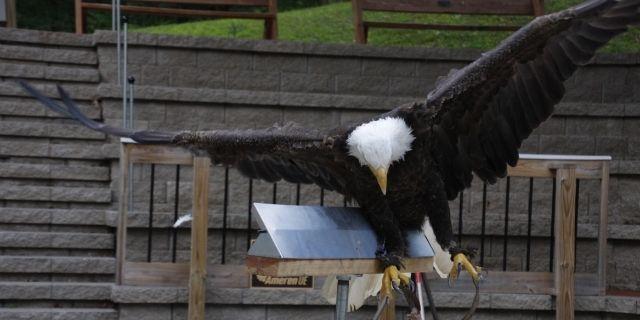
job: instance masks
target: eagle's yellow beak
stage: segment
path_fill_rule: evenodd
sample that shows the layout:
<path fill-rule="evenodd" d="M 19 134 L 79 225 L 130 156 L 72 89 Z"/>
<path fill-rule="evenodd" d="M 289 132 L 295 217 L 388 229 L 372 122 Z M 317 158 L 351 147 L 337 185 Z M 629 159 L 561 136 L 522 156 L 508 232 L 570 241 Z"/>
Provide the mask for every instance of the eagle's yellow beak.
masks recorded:
<path fill-rule="evenodd" d="M 384 168 L 380 168 L 376 169 L 370 167 L 370 169 L 374 175 L 380 187 L 383 194 L 386 195 L 387 189 L 387 174 L 388 170 Z"/>

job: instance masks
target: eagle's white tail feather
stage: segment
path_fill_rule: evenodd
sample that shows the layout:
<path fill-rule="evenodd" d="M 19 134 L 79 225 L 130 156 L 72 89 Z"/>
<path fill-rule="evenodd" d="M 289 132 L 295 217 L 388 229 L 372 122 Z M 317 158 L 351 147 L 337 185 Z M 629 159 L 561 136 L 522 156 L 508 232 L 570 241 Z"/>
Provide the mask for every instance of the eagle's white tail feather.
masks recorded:
<path fill-rule="evenodd" d="M 431 245 L 433 249 L 434 253 L 434 269 L 438 275 L 442 278 L 447 278 L 451 269 L 453 265 L 449 252 L 443 250 L 436 240 L 436 237 L 430 224 L 427 219 L 423 225 L 422 229 L 427 239 Z"/>
<path fill-rule="evenodd" d="M 193 219 L 191 214 L 187 214 L 187 215 L 182 216 L 178 219 L 176 221 L 173 226 L 173 228 L 177 228 L 183 224 L 192 220 Z"/>
<path fill-rule="evenodd" d="M 382 274 L 366 274 L 359 277 L 353 277 L 350 283 L 348 299 L 349 311 L 355 311 L 359 309 L 370 296 L 376 296 L 380 289 L 382 284 Z M 434 269 L 439 276 L 443 278 L 447 278 L 453 264 L 450 254 L 442 249 L 437 242 L 431 225 L 426 221 L 423 226 L 423 233 L 433 248 L 434 252 Z M 330 304 L 336 304 L 337 288 L 337 280 L 336 276 L 328 276 L 322 289 L 322 295 Z"/>

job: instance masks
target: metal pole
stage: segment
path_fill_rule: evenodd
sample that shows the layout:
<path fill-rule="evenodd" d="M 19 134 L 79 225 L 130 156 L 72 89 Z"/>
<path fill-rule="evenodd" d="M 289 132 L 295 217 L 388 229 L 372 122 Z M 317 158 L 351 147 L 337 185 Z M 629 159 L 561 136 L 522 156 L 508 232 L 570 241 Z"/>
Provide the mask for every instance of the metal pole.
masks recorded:
<path fill-rule="evenodd" d="M 121 29 L 120 3 L 120 0 L 116 0 L 116 13 L 117 19 L 116 23 L 117 43 L 117 84 L 119 85 L 123 85 L 122 81 L 121 58 L 121 44 L 122 40 Z"/>
<path fill-rule="evenodd" d="M 123 24 L 123 30 L 122 57 L 122 67 L 120 76 L 121 76 L 120 84 L 122 84 L 122 93 L 123 115 L 123 123 L 125 128 L 129 128 L 128 117 L 129 112 L 128 109 L 127 93 L 128 89 L 127 82 L 127 35 L 128 24 L 125 16 L 122 18 Z"/>
<path fill-rule="evenodd" d="M 123 22 L 122 43 L 121 48 L 122 54 L 122 58 L 119 62 L 118 68 L 120 77 L 119 78 L 119 82 L 122 86 L 123 119 L 123 124 L 125 128 L 132 129 L 134 128 L 133 117 L 133 96 L 129 101 L 128 96 L 128 91 L 133 92 L 133 85 L 135 80 L 132 76 L 130 83 L 127 77 L 127 66 L 128 60 L 127 53 L 128 49 L 127 42 L 128 23 L 125 16 L 118 20 Z M 134 207 L 133 184 L 133 174 L 134 168 L 133 164 L 130 164 L 129 171 L 130 173 L 128 182 L 129 190 L 128 199 L 129 197 L 128 206 L 129 212 L 132 212 Z M 118 52 L 118 57 L 120 57 L 120 49 Z M 118 23 L 118 27 L 120 28 L 120 23 Z M 120 40 L 120 31 L 118 39 Z M 118 0 L 118 5 L 120 1 Z"/>
<path fill-rule="evenodd" d="M 128 86 L 128 99 L 129 103 L 128 110 L 128 115 L 127 115 L 129 122 L 129 127 L 133 129 L 134 127 L 134 120 L 135 122 L 134 115 L 134 89 L 135 79 L 132 75 L 127 78 Z"/>
<path fill-rule="evenodd" d="M 128 87 L 128 113 L 124 115 L 128 120 L 128 124 L 127 128 L 134 129 L 135 125 L 134 124 L 134 97 L 133 95 L 135 79 L 132 75 L 127 79 Z M 130 210 L 133 210 L 133 174 L 129 175 L 129 202 L 131 206 Z M 133 163 L 131 163 L 130 172 L 133 173 Z M 125 35 L 127 28 L 125 23 L 125 25 Z M 126 40 L 125 42 L 125 51 L 126 49 Z M 125 58 L 126 56 L 126 50 L 125 52 Z M 149 200 L 153 202 L 153 199 Z"/>
<path fill-rule="evenodd" d="M 341 275 L 336 277 L 338 281 L 337 287 L 336 306 L 336 315 L 335 320 L 345 320 L 348 306 L 348 296 L 349 288 L 350 276 L 345 276 Z"/>
<path fill-rule="evenodd" d="M 112 31 L 115 31 L 116 29 L 117 18 L 115 17 L 117 16 L 116 11 L 116 0 L 112 0 L 111 2 L 112 12 Z"/>

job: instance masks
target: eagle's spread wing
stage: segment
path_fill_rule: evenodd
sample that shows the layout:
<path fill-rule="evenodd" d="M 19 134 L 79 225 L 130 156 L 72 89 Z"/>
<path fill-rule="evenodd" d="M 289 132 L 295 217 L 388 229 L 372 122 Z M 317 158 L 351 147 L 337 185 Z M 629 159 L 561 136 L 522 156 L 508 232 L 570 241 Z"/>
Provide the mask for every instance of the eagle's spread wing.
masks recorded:
<path fill-rule="evenodd" d="M 61 114 L 72 118 L 94 130 L 121 137 L 128 137 L 140 143 L 163 144 L 176 144 L 190 149 L 208 152 L 214 163 L 233 166 L 248 177 L 274 182 L 282 179 L 292 183 L 314 183 L 323 188 L 346 194 L 345 167 L 335 159 L 332 148 L 324 143 L 324 136 L 318 132 L 290 124 L 282 126 L 276 126 L 266 129 L 227 130 L 165 132 L 145 130 L 139 131 L 111 126 L 91 120 L 79 110 L 74 102 L 62 88 L 58 87 L 59 95 L 65 106 L 60 105 L 21 80 L 20 85 L 27 91 L 47 107 Z"/>
<path fill-rule="evenodd" d="M 553 108 L 562 98 L 565 92 L 563 82 L 571 76 L 578 67 L 587 63 L 598 49 L 615 36 L 627 30 L 627 26 L 640 23 L 640 0 L 593 0 L 563 11 L 537 18 L 502 42 L 498 47 L 484 54 L 476 61 L 451 75 L 429 94 L 424 114 L 431 119 L 436 140 L 436 155 L 446 187 L 448 196 L 451 200 L 472 181 L 472 171 L 485 181 L 493 183 L 497 177 L 505 177 L 508 165 L 515 166 L 518 159 L 518 148 L 537 126 L 551 115 Z"/>

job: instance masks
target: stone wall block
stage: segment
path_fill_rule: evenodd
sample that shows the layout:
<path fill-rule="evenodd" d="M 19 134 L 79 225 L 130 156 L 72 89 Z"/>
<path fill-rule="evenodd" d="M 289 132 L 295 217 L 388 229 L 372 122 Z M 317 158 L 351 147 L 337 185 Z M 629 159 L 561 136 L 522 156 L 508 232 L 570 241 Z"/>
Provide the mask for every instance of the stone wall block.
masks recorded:
<path fill-rule="evenodd" d="M 363 59 L 363 66 L 362 75 L 389 76 L 398 76 L 407 77 L 416 75 L 416 61 L 408 60 L 402 60 L 396 59 L 392 60 L 386 59 Z"/>
<path fill-rule="evenodd" d="M 637 102 L 640 98 L 640 93 L 638 92 L 640 89 L 640 68 L 636 67 L 623 66 L 615 67 L 611 66 L 602 71 L 606 74 L 606 81 L 604 82 L 603 95 L 603 99 L 605 102 L 628 103 L 632 103 Z"/>
<path fill-rule="evenodd" d="M 357 76 L 345 75 L 339 75 L 337 78 L 337 93 L 344 94 L 357 94 L 380 95 L 384 95 L 388 93 L 389 85 L 389 79 L 385 77 Z"/>
<path fill-rule="evenodd" d="M 162 48 L 157 50 L 157 64 L 163 66 L 196 66 L 196 59 L 197 51 L 191 50 Z"/>
<path fill-rule="evenodd" d="M 577 136 L 555 135 L 542 135 L 540 138 L 540 151 L 543 153 L 568 154 L 593 154 L 595 151 L 595 137 L 585 135 Z"/>
<path fill-rule="evenodd" d="M 339 58 L 333 57 L 311 56 L 308 59 L 308 72 L 313 74 L 317 73 L 330 74 L 346 74 L 357 75 L 361 74 L 362 60 L 357 58 Z"/>
<path fill-rule="evenodd" d="M 225 76 L 224 72 L 217 70 L 189 67 L 173 67 L 171 70 L 171 85 L 181 87 L 187 87 L 198 88 L 202 87 L 206 88 L 223 89 L 225 86 Z"/>
<path fill-rule="evenodd" d="M 141 85 L 162 86 L 170 86 L 171 70 L 168 66 L 142 65 L 139 75 L 140 80 L 137 84 Z"/>
<path fill-rule="evenodd" d="M 286 55 L 264 54 L 259 54 L 254 56 L 254 69 L 259 71 L 294 72 L 307 72 L 307 57 L 303 55 Z"/>
<path fill-rule="evenodd" d="M 47 283 L 23 283 L 16 285 L 16 283 L 8 282 L 2 282 L 0 285 L 0 299 L 13 300 L 38 299 L 51 299 L 51 286 Z"/>
<path fill-rule="evenodd" d="M 303 319 L 312 320 L 318 320 L 331 319 L 335 313 L 335 309 L 330 307 L 305 307 L 303 308 L 299 307 L 273 306 L 267 306 L 267 315 L 266 319 L 271 320 Z"/>
<path fill-rule="evenodd" d="M 619 137 L 602 137 L 598 136 L 596 139 L 596 154 L 601 155 L 607 155 L 611 156 L 615 159 L 622 159 L 626 157 L 627 153 L 627 147 L 628 143 L 627 139 L 623 136 Z"/>
<path fill-rule="evenodd" d="M 298 109 L 285 109 L 284 114 L 284 121 L 287 122 L 291 121 L 302 126 L 313 127 L 320 129 L 328 129 L 336 127 L 339 125 L 339 113 L 335 111 L 313 111 Z"/>
<path fill-rule="evenodd" d="M 67 48 L 63 49 L 51 48 L 44 48 L 42 51 L 43 60 L 51 62 L 56 62 L 73 64 L 77 64 L 96 65 L 98 61 L 96 51 L 92 50 L 82 49 L 75 49 Z"/>
<path fill-rule="evenodd" d="M 581 118 L 566 118 L 566 133 L 573 135 L 611 136 L 617 136 L 622 135 L 623 127 L 623 122 L 621 119 L 611 118 Z"/>
<path fill-rule="evenodd" d="M 427 81 L 435 86 L 435 83 L 439 77 L 443 77 L 448 75 L 453 69 L 460 69 L 467 64 L 462 62 L 442 61 L 422 61 L 417 64 L 416 72 L 418 77 Z"/>
<path fill-rule="evenodd" d="M 426 97 L 430 91 L 434 88 L 434 84 L 428 80 L 419 78 L 399 77 L 391 77 L 389 80 L 389 94 L 395 96 L 422 97 Z"/>
<path fill-rule="evenodd" d="M 84 68 L 54 67 L 46 67 L 45 72 L 44 79 L 59 80 L 69 81 L 84 82 L 91 82 L 95 83 L 99 82 L 100 78 L 99 74 L 97 70 L 92 68 Z"/>
<path fill-rule="evenodd" d="M 247 53 L 241 53 L 218 51 L 197 51 L 197 66 L 202 68 L 218 70 L 219 69 L 229 69 L 250 70 L 252 67 L 252 62 L 253 58 L 251 54 Z"/>
<path fill-rule="evenodd" d="M 28 60 L 39 61 L 43 59 L 44 53 L 47 49 L 43 50 L 42 47 L 33 47 L 27 46 L 11 45 L 3 44 L 0 48 L 0 58 L 6 59 L 19 60 Z"/>
<path fill-rule="evenodd" d="M 238 127 L 242 128 L 253 127 L 267 127 L 271 126 L 275 123 L 282 121 L 283 117 L 283 112 L 281 108 L 256 108 L 241 106 L 229 106 L 225 108 L 225 123 L 230 127 Z"/>
<path fill-rule="evenodd" d="M 603 102 L 603 89 L 605 78 L 605 76 L 602 72 L 599 67 L 586 66 L 588 67 L 579 68 L 572 77 L 565 81 L 566 93 L 562 101 L 573 102 L 581 101 L 586 102 Z"/>
<path fill-rule="evenodd" d="M 92 274 L 113 274 L 115 271 L 115 259 L 110 257 L 106 258 L 82 257 L 63 257 L 61 258 L 57 258 L 51 259 L 50 266 L 51 272 L 63 274 L 66 273 L 74 273 L 83 274 L 87 273 Z"/>
<path fill-rule="evenodd" d="M 61 300 L 63 299 L 86 300 L 109 300 L 111 293 L 111 284 L 97 284 L 89 283 L 85 284 L 79 283 L 56 283 L 52 285 L 51 292 L 51 299 Z"/>
<path fill-rule="evenodd" d="M 335 77 L 328 74 L 315 74 L 297 73 L 283 72 L 281 78 L 281 91 L 290 92 L 301 92 L 324 93 L 333 93 L 335 90 Z"/>
<path fill-rule="evenodd" d="M 150 64 L 152 65 L 157 63 L 157 51 L 155 48 L 149 47 L 129 46 L 127 56 L 128 63 L 133 64 L 146 65 Z"/>
<path fill-rule="evenodd" d="M 280 74 L 276 72 L 248 71 L 227 71 L 227 88 L 230 89 L 251 90 L 264 91 L 279 91 L 280 83 Z"/>
<path fill-rule="evenodd" d="M 165 123 L 170 127 L 176 128 L 180 127 L 183 129 L 194 129 L 198 128 L 205 129 L 212 129 L 219 128 L 220 124 L 225 123 L 225 108 L 222 106 L 211 105 L 207 106 L 202 106 L 194 105 L 190 106 L 175 104 L 168 104 L 166 107 L 166 119 Z"/>
<path fill-rule="evenodd" d="M 7 77 L 30 78 L 44 78 L 44 66 L 40 64 L 22 64 L 2 62 L 0 65 L 0 76 Z"/>
<path fill-rule="evenodd" d="M 119 320 L 172 320 L 172 314 L 170 305 L 153 305 L 153 307 L 146 305 L 125 305 L 120 308 Z"/>

